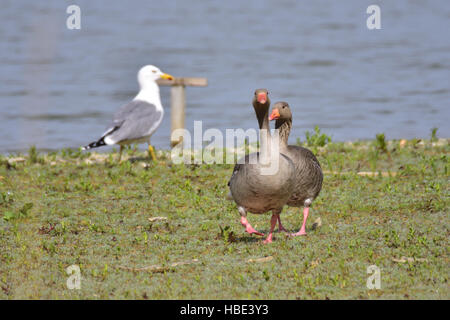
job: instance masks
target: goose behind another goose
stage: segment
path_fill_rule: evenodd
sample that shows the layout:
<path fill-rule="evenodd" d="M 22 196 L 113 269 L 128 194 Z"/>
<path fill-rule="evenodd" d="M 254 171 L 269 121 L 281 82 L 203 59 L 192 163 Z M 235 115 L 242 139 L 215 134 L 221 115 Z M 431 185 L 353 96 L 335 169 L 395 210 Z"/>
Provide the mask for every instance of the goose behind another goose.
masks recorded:
<path fill-rule="evenodd" d="M 319 194 L 321 190 L 323 181 L 323 173 L 319 162 L 315 156 L 310 150 L 300 146 L 288 145 L 288 139 L 292 125 L 292 114 L 288 102 L 277 102 L 273 108 L 270 116 L 270 120 L 276 120 L 274 128 L 279 129 L 280 145 L 280 152 L 287 155 L 294 163 L 295 169 L 295 180 L 293 193 L 287 202 L 287 206 L 298 207 L 303 207 L 303 223 L 301 229 L 296 233 L 292 234 L 293 236 L 306 235 L 306 222 L 309 212 L 309 208 L 313 201 Z M 281 224 L 279 220 L 280 229 L 284 229 Z"/>
<path fill-rule="evenodd" d="M 264 243 L 268 243 L 272 242 L 272 234 L 283 207 L 291 195 L 293 189 L 294 165 L 292 161 L 287 157 L 279 152 L 276 155 L 274 150 L 270 146 L 272 141 L 269 128 L 269 122 L 268 115 L 270 103 L 267 90 L 263 89 L 257 89 L 253 99 L 253 106 L 258 119 L 261 134 L 261 138 L 265 137 L 267 139 L 261 139 L 260 148 L 260 152 L 247 155 L 244 159 L 240 159 L 234 168 L 233 173 L 228 184 L 230 188 L 231 194 L 238 207 L 239 212 L 241 216 L 241 224 L 246 228 L 246 232 L 252 234 L 263 235 L 252 227 L 247 219 L 247 211 L 256 214 L 261 214 L 270 211 L 272 212 L 271 225 L 270 231 Z M 278 159 L 278 170 L 274 175 L 262 174 L 263 165 L 259 161 L 264 152 L 268 152 L 274 159 Z"/>

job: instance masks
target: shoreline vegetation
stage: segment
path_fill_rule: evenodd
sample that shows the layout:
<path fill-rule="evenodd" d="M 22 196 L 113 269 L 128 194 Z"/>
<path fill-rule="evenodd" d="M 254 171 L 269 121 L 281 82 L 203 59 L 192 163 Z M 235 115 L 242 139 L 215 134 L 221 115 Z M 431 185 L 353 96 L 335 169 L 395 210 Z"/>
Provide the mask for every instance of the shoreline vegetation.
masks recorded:
<path fill-rule="evenodd" d="M 158 162 L 152 162 L 146 153 L 132 148 L 125 149 L 121 163 L 116 162 L 118 153 L 93 153 L 67 149 L 43 154 L 31 147 L 27 154 L 0 155 L 0 299 L 306 299 L 449 299 L 449 166 L 450 139 L 437 138 L 387 141 L 382 134 L 372 141 L 332 142 L 315 131 L 304 143 L 317 155 L 325 174 L 323 190 L 312 207 L 305 237 L 287 238 L 284 233 L 275 233 L 273 244 L 263 246 L 261 237 L 247 235 L 240 224 L 235 203 L 226 199 L 228 191 L 227 183 L 233 168 L 233 164 L 172 164 L 169 151 L 157 150 Z M 284 227 L 295 232 L 301 225 L 300 209 L 285 207 L 282 214 Z M 73 265 L 79 266 L 81 273 L 81 290 L 68 290 L 66 269 Z M 381 289 L 368 289 L 366 285 L 368 277 L 367 268 L 375 264 L 381 272 Z M 249 221 L 259 230 L 266 233 L 269 228 L 269 215 L 249 215 Z M 245 146 L 245 151 L 252 152 L 256 146 Z"/>

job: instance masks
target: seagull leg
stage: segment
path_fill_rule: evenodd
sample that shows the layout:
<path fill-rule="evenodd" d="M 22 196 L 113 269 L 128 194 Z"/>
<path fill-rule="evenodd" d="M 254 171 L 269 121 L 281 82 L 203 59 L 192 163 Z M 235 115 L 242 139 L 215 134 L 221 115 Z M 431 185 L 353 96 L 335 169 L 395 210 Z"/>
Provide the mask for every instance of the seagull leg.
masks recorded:
<path fill-rule="evenodd" d="M 263 233 L 259 232 L 252 227 L 248 221 L 246 217 L 246 212 L 244 208 L 242 207 L 238 207 L 238 210 L 241 215 L 241 223 L 245 228 L 247 233 L 252 234 L 254 234 L 262 236 L 264 235 Z"/>
<path fill-rule="evenodd" d="M 305 229 L 306 225 L 306 221 L 308 217 L 309 211 L 309 207 L 307 206 L 308 207 L 304 207 L 303 216 L 303 223 L 301 228 L 299 232 L 290 235 L 294 236 L 297 236 L 306 235 L 306 231 Z"/>
<path fill-rule="evenodd" d="M 280 215 L 274 214 L 273 214 L 271 218 L 271 227 L 269 233 L 267 237 L 263 242 L 264 244 L 271 243 L 272 241 L 272 235 L 278 220 L 279 216 Z"/>
<path fill-rule="evenodd" d="M 153 161 L 157 161 L 156 155 L 154 150 L 153 146 L 149 144 L 148 148 L 149 154 Z"/>
<path fill-rule="evenodd" d="M 288 232 L 283 226 L 281 222 L 280 214 L 278 214 L 277 217 L 278 222 L 279 226 L 279 230 L 278 230 L 279 232 L 283 231 L 284 232 Z"/>
<path fill-rule="evenodd" d="M 121 145 L 120 146 L 119 155 L 118 162 L 120 163 L 122 155 L 122 152 L 124 147 Z"/>

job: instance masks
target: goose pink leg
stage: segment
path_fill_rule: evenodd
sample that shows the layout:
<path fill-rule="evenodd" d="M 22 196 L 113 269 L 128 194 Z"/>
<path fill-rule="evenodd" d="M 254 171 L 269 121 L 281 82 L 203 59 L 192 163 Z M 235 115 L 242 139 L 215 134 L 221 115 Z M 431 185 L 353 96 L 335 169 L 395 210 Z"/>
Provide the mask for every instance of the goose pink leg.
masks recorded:
<path fill-rule="evenodd" d="M 265 244 L 273 242 L 272 241 L 272 235 L 278 220 L 278 215 L 273 214 L 271 218 L 271 226 L 270 231 L 267 237 L 264 241 L 263 243 Z"/>
<path fill-rule="evenodd" d="M 301 228 L 299 232 L 290 235 L 294 236 L 297 236 L 306 235 L 306 222 L 308 217 L 309 211 L 309 207 L 305 207 L 303 213 L 303 223 Z"/>
<path fill-rule="evenodd" d="M 247 233 L 252 234 L 261 235 L 259 236 L 264 236 L 264 234 L 260 232 L 259 232 L 252 227 L 248 221 L 246 217 L 241 217 L 241 223 L 245 228 Z"/>
<path fill-rule="evenodd" d="M 280 215 L 277 215 L 278 222 L 279 226 L 279 232 L 283 231 L 284 232 L 288 232 L 283 226 L 281 222 L 281 220 Z"/>

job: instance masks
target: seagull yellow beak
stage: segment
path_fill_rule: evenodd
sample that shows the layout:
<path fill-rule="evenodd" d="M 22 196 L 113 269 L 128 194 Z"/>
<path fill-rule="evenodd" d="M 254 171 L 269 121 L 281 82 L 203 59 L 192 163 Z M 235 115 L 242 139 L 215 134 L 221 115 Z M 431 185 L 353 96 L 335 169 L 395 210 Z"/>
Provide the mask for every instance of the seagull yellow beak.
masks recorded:
<path fill-rule="evenodd" d="M 162 79 L 173 80 L 174 77 L 168 74 L 165 73 L 160 76 Z"/>

